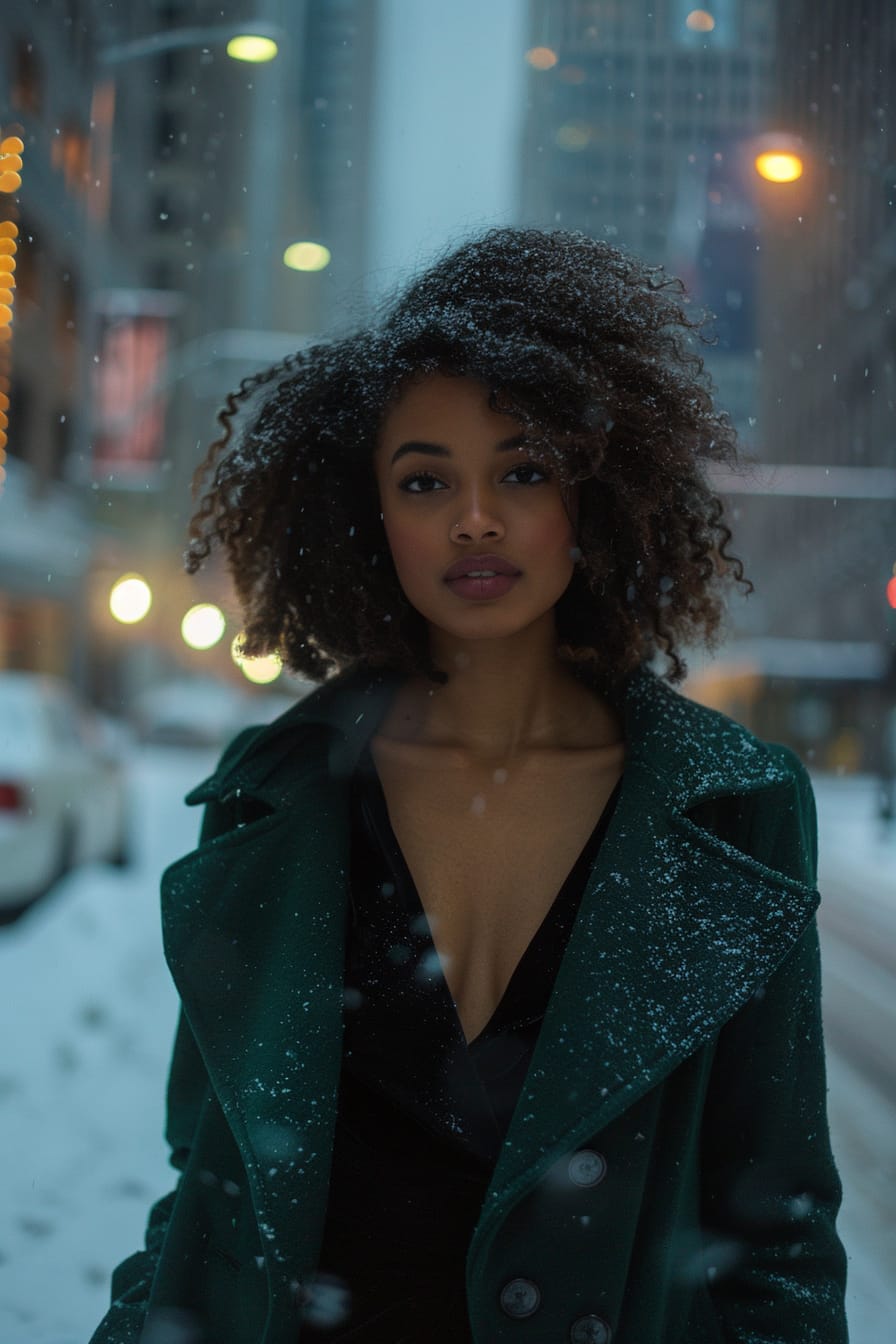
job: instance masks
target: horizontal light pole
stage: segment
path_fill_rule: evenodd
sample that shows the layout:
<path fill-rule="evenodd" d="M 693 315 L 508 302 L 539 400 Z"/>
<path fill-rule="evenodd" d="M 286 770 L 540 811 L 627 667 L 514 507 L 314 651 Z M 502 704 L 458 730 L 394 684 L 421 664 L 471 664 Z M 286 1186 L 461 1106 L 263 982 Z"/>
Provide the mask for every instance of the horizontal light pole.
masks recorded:
<path fill-rule="evenodd" d="M 280 26 L 268 22 L 251 20 L 244 24 L 236 24 L 186 27 L 164 31 L 126 42 L 111 45 L 100 50 L 97 56 L 101 65 L 110 66 L 147 56 L 159 54 L 178 49 L 204 46 L 227 42 L 232 38 L 243 33 L 268 38 L 279 44 L 283 40 L 284 31 Z"/>

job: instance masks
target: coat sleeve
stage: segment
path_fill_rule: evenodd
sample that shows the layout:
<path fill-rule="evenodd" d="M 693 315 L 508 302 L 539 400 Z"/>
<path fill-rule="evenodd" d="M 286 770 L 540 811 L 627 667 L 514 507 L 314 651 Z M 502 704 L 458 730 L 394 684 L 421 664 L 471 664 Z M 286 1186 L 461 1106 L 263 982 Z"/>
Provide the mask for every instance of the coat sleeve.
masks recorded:
<path fill-rule="evenodd" d="M 136 1344 L 141 1336 L 156 1268 L 181 1181 L 179 1177 L 175 1188 L 156 1202 L 149 1211 L 144 1247 L 128 1257 L 113 1270 L 111 1281 L 111 1306 L 90 1339 L 90 1344 Z M 192 1135 L 207 1083 L 204 1066 L 184 1015 L 180 1012 L 168 1083 L 166 1138 L 171 1149 L 169 1160 L 172 1167 L 182 1174 L 189 1158 Z"/>
<path fill-rule="evenodd" d="M 845 1344 L 847 1333 L 844 1306 L 846 1258 L 834 1224 L 841 1200 L 841 1186 L 831 1151 L 826 1110 L 826 1080 L 822 1028 L 819 941 L 814 917 L 791 953 L 720 1034 L 702 1131 L 703 1219 L 706 1235 L 708 1285 L 728 1344 Z M 795 779 L 789 803 L 780 808 L 772 850 L 760 856 L 773 867 L 815 887 L 817 859 L 815 803 L 807 774 L 794 755 L 785 753 Z"/>
<path fill-rule="evenodd" d="M 149 1211 L 144 1246 L 119 1264 L 111 1276 L 111 1305 L 88 1344 L 137 1344 L 141 1337 L 157 1265 L 180 1186 L 180 1176 L 175 1188 L 156 1202 Z M 199 1115 L 210 1086 L 204 1064 L 185 1015 L 181 1009 L 179 1017 L 168 1078 L 166 1140 L 170 1148 L 169 1164 L 181 1174 L 186 1168 Z M 231 810 L 217 801 L 206 803 L 199 839 L 200 845 L 229 829 L 236 822 Z M 222 757 L 221 768 L 255 729 L 249 729 L 237 737 Z"/>

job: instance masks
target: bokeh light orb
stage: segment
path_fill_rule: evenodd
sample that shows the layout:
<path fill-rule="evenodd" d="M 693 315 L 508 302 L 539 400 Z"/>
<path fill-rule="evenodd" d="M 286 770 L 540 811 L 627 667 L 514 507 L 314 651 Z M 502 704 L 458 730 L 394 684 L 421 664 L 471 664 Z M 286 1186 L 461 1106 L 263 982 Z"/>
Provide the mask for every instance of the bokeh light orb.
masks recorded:
<path fill-rule="evenodd" d="M 286 266 L 292 269 L 304 272 L 316 272 L 325 269 L 331 259 L 331 251 L 321 244 L 311 241 L 300 241 L 292 244 L 285 249 L 283 256 L 283 261 Z"/>
<path fill-rule="evenodd" d="M 240 632 L 231 643 L 231 657 L 247 679 L 255 684 L 270 684 L 282 673 L 282 660 L 277 653 L 255 657 L 246 657 L 242 651 L 242 642 L 245 637 L 245 632 Z"/>
<path fill-rule="evenodd" d="M 243 674 L 250 682 L 261 685 L 273 683 L 282 673 L 282 662 L 277 653 L 253 659 L 245 659 L 239 664 Z"/>
<path fill-rule="evenodd" d="M 592 128 L 584 123 L 575 122 L 565 124 L 559 127 L 555 134 L 555 142 L 560 149 L 568 153 L 577 153 L 587 149 L 592 140 Z"/>
<path fill-rule="evenodd" d="M 144 619 L 150 610 L 152 603 L 152 593 L 149 585 L 140 574 L 130 573 L 120 577 L 111 588 L 109 599 L 109 606 L 112 616 L 122 624 L 134 624 Z"/>
<path fill-rule="evenodd" d="M 197 650 L 204 650 L 212 647 L 220 641 L 226 628 L 226 620 L 220 608 L 214 604 L 202 603 L 193 606 L 185 614 L 181 623 L 181 632 L 184 642 L 190 647 Z"/>
<path fill-rule="evenodd" d="M 238 34 L 229 40 L 226 47 L 227 54 L 233 59 L 251 63 L 265 63 L 275 58 L 278 53 L 278 45 L 272 38 L 251 34 Z"/>
<path fill-rule="evenodd" d="M 528 50 L 525 57 L 530 66 L 536 70 L 543 71 L 553 68 L 558 63 L 558 55 L 552 48 L 545 46 L 537 46 Z"/>
<path fill-rule="evenodd" d="M 685 20 L 685 24 L 688 29 L 695 32 L 710 32 L 714 30 L 715 26 L 715 19 L 709 11 L 702 9 L 694 9 L 688 13 Z"/>
<path fill-rule="evenodd" d="M 761 153 L 756 157 L 755 166 L 759 175 L 768 181 L 776 183 L 787 183 L 798 180 L 802 176 L 804 168 L 803 162 L 799 155 L 791 151 L 779 150 L 769 150 Z"/>

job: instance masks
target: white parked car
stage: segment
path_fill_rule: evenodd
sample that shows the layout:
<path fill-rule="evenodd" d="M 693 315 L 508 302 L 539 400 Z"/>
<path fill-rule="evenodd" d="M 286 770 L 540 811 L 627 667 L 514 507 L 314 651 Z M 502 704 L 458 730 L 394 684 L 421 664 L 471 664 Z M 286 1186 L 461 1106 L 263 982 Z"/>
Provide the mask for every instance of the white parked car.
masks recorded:
<path fill-rule="evenodd" d="M 79 700 L 72 688 L 62 679 L 26 672 L 0 671 L 0 916 L 22 907 L 47 890 L 72 865 L 97 860 L 123 864 L 129 860 L 129 809 L 124 767 L 110 732 L 100 718 Z"/>

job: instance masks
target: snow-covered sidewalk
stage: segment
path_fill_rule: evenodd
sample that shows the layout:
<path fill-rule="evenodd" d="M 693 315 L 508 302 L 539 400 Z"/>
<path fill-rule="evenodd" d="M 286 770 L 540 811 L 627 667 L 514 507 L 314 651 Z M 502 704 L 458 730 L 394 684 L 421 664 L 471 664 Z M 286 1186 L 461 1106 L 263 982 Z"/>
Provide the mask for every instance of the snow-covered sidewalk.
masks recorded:
<path fill-rule="evenodd" d="M 108 1305 L 110 1269 L 141 1245 L 149 1204 L 172 1187 L 177 1174 L 168 1167 L 164 1140 L 164 1088 L 178 1005 L 162 953 L 157 880 L 167 863 L 194 845 L 199 816 L 176 802 L 214 761 L 196 754 L 160 751 L 135 757 L 136 811 L 142 818 L 135 867 L 125 873 L 97 866 L 73 873 L 21 922 L 0 932 L 0 992 L 3 1050 L 0 1066 L 0 1130 L 6 1162 L 0 1218 L 0 1344 L 85 1344 Z"/>
<path fill-rule="evenodd" d="M 892 1212 L 896 1197 L 896 1112 L 852 1059 L 832 1047 L 828 1035 L 829 1109 L 833 1149 L 843 1178 L 844 1196 L 839 1224 L 849 1261 L 847 1302 L 852 1344 L 884 1344 L 892 1338 L 896 1301 L 896 1224 Z M 838 898 L 837 921 L 821 918 L 823 968 L 830 951 L 830 926 L 847 919 L 862 927 L 863 936 L 872 943 L 876 938 L 892 964 L 896 947 L 896 824 L 883 825 L 877 813 L 878 782 L 870 776 L 813 776 L 819 823 L 819 886 L 823 900 Z M 881 1033 L 896 1012 L 896 978 L 856 958 L 857 975 L 866 975 L 885 994 L 888 1016 L 877 1027 Z M 827 964 L 832 972 L 836 960 L 828 956 Z M 890 1068 L 891 1083 L 896 1072 L 896 1060 Z"/>

